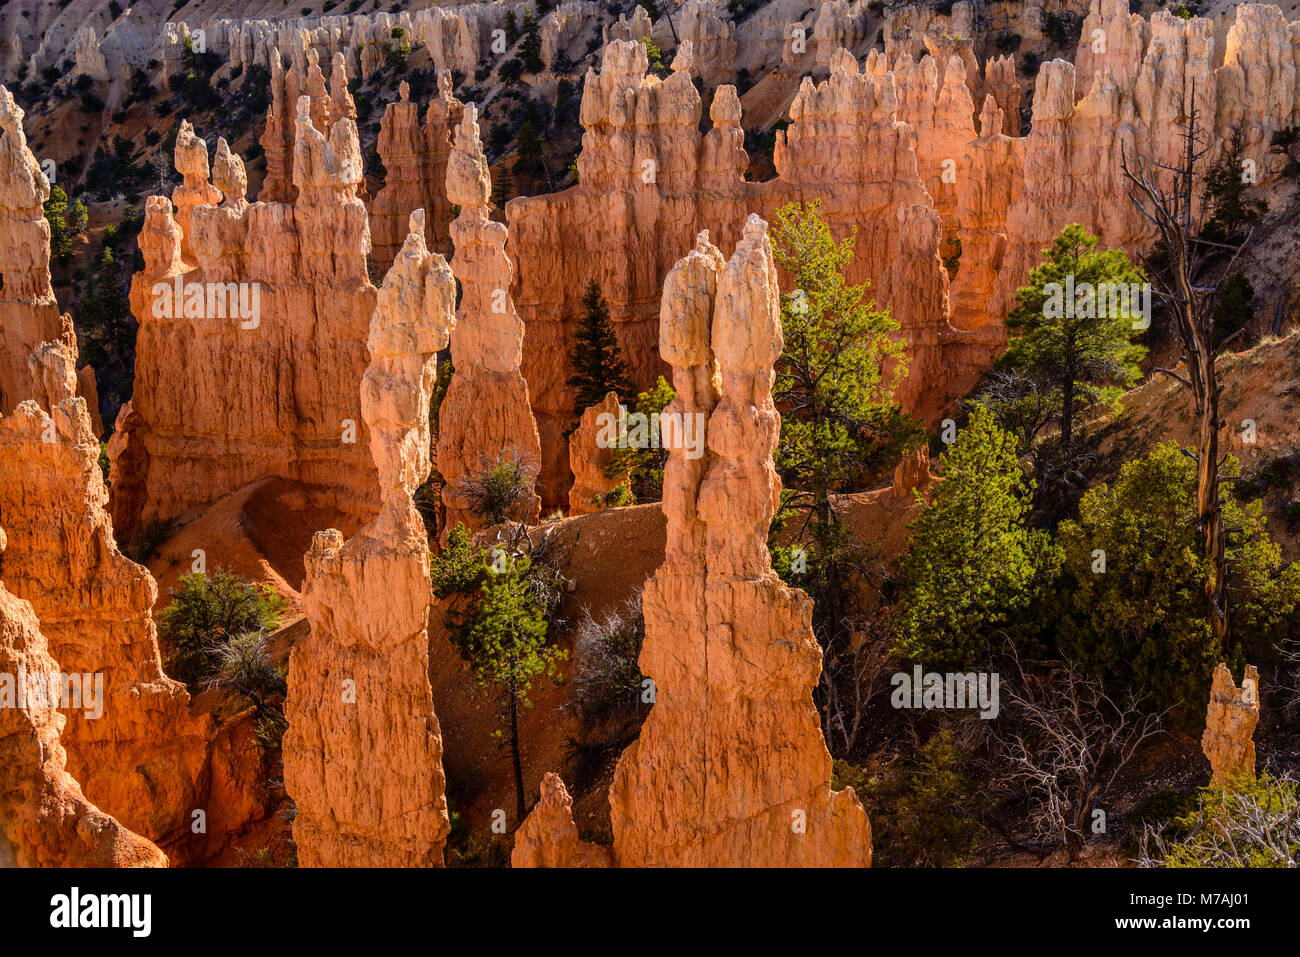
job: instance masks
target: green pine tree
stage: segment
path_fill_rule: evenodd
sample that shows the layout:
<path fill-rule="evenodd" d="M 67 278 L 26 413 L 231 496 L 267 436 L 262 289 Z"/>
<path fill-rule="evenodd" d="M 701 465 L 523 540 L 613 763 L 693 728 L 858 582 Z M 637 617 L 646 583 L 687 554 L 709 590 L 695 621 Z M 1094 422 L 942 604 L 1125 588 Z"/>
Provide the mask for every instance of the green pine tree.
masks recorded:
<path fill-rule="evenodd" d="M 50 240 L 51 257 L 60 263 L 65 262 L 71 257 L 72 249 L 71 241 L 73 232 L 66 221 L 69 207 L 67 192 L 57 185 L 52 185 L 49 198 L 43 205 L 45 218 L 49 225 L 51 235 Z"/>
<path fill-rule="evenodd" d="M 1057 397 L 1058 410 L 1055 417 L 1060 430 L 1060 445 L 1072 447 L 1079 418 L 1097 404 L 1114 401 L 1122 389 L 1133 384 L 1140 376 L 1138 365 L 1146 350 L 1132 341 L 1140 317 L 1128 302 L 1116 310 L 1097 300 L 1091 308 L 1063 302 L 1067 277 L 1072 276 L 1076 290 L 1088 282 L 1094 290 L 1109 284 L 1126 286 L 1144 283 L 1144 277 L 1130 262 L 1122 249 L 1097 250 L 1098 240 L 1077 224 L 1071 224 L 1055 239 L 1045 261 L 1031 272 L 1029 285 L 1017 291 L 1017 308 L 1008 316 L 1007 326 L 1016 332 L 1000 362 L 1005 367 L 1020 369 L 1049 387 Z M 1061 288 L 1058 298 L 1044 288 L 1053 283 Z"/>
<path fill-rule="evenodd" d="M 435 596 L 449 600 L 444 619 L 451 642 L 463 659 L 469 663 L 479 685 L 494 690 L 504 725 L 493 736 L 507 739 L 511 750 L 519 821 L 526 815 L 519 728 L 520 709 L 532 708 L 530 693 L 534 682 L 543 676 L 555 679 L 567 652 L 548 642 L 547 602 L 539 599 L 538 579 L 529 556 L 507 554 L 502 548 L 488 550 L 476 548 L 462 523 L 450 531 L 444 551 L 431 562 L 431 578 Z"/>
<path fill-rule="evenodd" d="M 977 406 L 955 443 L 941 458 L 943 478 L 931 499 L 911 525 L 911 545 L 901 561 L 903 587 L 896 622 L 894 653 L 933 669 L 957 669 L 982 664 L 1005 636 L 1025 646 L 1038 637 L 1035 610 L 1045 599 L 1060 567 L 1061 555 L 1046 533 L 1025 526 L 1033 489 L 1020 468 L 1015 438 L 1000 428 L 989 410 Z"/>
<path fill-rule="evenodd" d="M 493 205 L 499 210 L 503 209 L 507 202 L 515 196 L 515 189 L 513 175 L 509 165 L 503 161 L 499 166 L 494 176 L 494 186 L 491 200 Z"/>
<path fill-rule="evenodd" d="M 1240 242 L 1245 228 L 1254 224 L 1269 208 L 1264 200 L 1246 197 L 1246 193 L 1253 181 L 1246 173 L 1242 156 L 1245 141 L 1239 127 L 1233 127 L 1228 138 L 1221 160 L 1206 172 L 1204 186 L 1206 205 L 1212 214 L 1202 230 L 1202 237 L 1213 241 Z"/>
<path fill-rule="evenodd" d="M 544 154 L 542 141 L 536 126 L 530 121 L 525 121 L 519 128 L 516 135 L 516 143 L 518 160 L 528 170 L 535 173 L 541 167 Z"/>
<path fill-rule="evenodd" d="M 535 14 L 529 10 L 524 13 L 522 24 L 522 42 L 520 46 L 520 56 L 528 73 L 541 73 L 544 66 L 541 56 L 541 41 L 538 23 Z"/>
<path fill-rule="evenodd" d="M 608 307 L 596 282 L 591 280 L 581 300 L 584 311 L 569 359 L 573 371 L 566 384 L 575 390 L 574 415 L 578 419 L 587 408 L 602 401 L 608 392 L 613 391 L 623 397 L 631 394 L 627 370 L 610 317 Z"/>
<path fill-rule="evenodd" d="M 893 390 L 906 374 L 905 343 L 892 335 L 900 328 L 887 311 L 866 298 L 867 284 L 850 285 L 845 274 L 854 254 L 856 235 L 836 243 L 816 201 L 807 205 L 789 204 L 778 210 L 772 238 L 774 258 L 793 279 L 794 289 L 782 297 L 781 314 L 784 348 L 778 360 L 772 393 L 782 413 L 775 464 L 783 483 L 781 506 L 772 524 L 771 546 L 774 568 L 789 583 L 805 590 L 813 598 L 813 629 L 822 648 L 828 681 L 838 680 L 832 664 L 847 648 L 864 612 L 852 582 L 861 578 L 871 560 L 868 546 L 851 538 L 835 506 L 836 494 L 866 487 L 880 470 L 923 436 L 921 428 L 893 401 Z M 833 747 L 848 746 L 831 732 L 844 715 L 832 713 L 832 696 L 819 685 L 815 700 L 822 713 L 824 734 Z M 785 547 L 777 544 L 777 533 L 797 515 L 807 516 L 797 541 Z"/>
<path fill-rule="evenodd" d="M 1238 502 L 1225 483 L 1219 487 L 1225 527 L 1230 530 L 1225 550 L 1234 574 L 1229 582 L 1236 648 L 1230 652 L 1220 647 L 1209 622 L 1203 584 L 1206 564 L 1197 533 L 1196 463 L 1174 442 L 1162 444 L 1144 458 L 1124 464 L 1116 481 L 1090 489 L 1079 502 L 1079 520 L 1062 522 L 1057 535 L 1064 552 L 1064 574 L 1059 591 L 1062 611 L 1057 629 L 1061 651 L 1116 691 L 1129 688 L 1147 693 L 1158 708 L 1185 704 L 1182 716 L 1193 723 L 1202 720 L 1213 667 L 1221 660 L 1239 668 L 1245 651 L 1254 660 L 1263 660 L 1298 629 L 1294 614 L 1300 599 L 1300 564 L 1283 562 L 1279 546 L 1271 541 L 1259 501 Z M 1220 470 L 1226 476 L 1239 474 L 1238 461 L 1229 455 Z"/>
<path fill-rule="evenodd" d="M 129 387 L 134 366 L 136 323 L 131 312 L 125 277 L 110 245 L 106 245 L 102 252 L 97 270 L 87 280 L 87 290 L 77 308 L 77 321 L 82 357 L 99 371 L 114 366 L 117 374 L 110 379 Z M 119 395 L 120 386 L 104 397 L 119 405 L 130 395 Z"/>
<path fill-rule="evenodd" d="M 837 243 L 820 214 L 820 200 L 803 207 L 791 203 L 778 210 L 772 245 L 775 259 L 792 277 L 795 289 L 782 297 L 781 315 L 784 349 L 777 363 L 773 396 L 782 410 L 781 434 L 775 462 L 785 484 L 802 504 L 812 509 L 819 524 L 830 525 L 834 519 L 831 494 L 852 488 L 920 438 L 920 430 L 893 400 L 893 391 L 906 375 L 906 343 L 892 336 L 900 328 L 888 311 L 865 299 L 866 284 L 850 285 L 844 273 L 854 254 L 855 234 Z"/>

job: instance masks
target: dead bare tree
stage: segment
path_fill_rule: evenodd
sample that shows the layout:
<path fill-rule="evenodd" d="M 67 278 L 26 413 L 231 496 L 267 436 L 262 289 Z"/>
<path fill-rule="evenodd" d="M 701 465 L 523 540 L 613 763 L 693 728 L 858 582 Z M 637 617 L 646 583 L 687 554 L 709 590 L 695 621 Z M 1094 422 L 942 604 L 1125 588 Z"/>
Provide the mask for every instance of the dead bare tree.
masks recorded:
<path fill-rule="evenodd" d="M 823 711 L 823 730 L 829 746 L 838 732 L 844 755 L 852 754 L 864 725 L 868 708 L 879 681 L 889 670 L 894 659 L 888 652 L 889 617 L 887 609 L 879 608 L 863 621 L 849 622 L 829 637 L 823 658 L 820 687 L 826 703 Z"/>
<path fill-rule="evenodd" d="M 1153 290 L 1173 318 L 1181 346 L 1185 375 L 1164 367 L 1152 370 L 1176 380 L 1193 395 L 1197 428 L 1196 448 L 1198 521 L 1207 569 L 1204 587 L 1212 631 L 1226 653 L 1231 646 L 1225 543 L 1220 496 L 1224 459 L 1219 456 L 1219 433 L 1226 423 L 1218 415 L 1222 386 L 1218 381 L 1217 360 L 1242 330 L 1214 344 L 1214 311 L 1221 289 L 1250 238 L 1249 230 L 1240 243 L 1210 241 L 1202 237 L 1204 208 L 1198 209 L 1193 196 L 1200 182 L 1196 167 L 1213 148 L 1198 124 L 1195 80 L 1192 81 L 1181 159 L 1175 166 L 1155 162 L 1155 172 L 1135 156 L 1133 169 L 1124 150 L 1120 159 L 1127 193 L 1144 218 L 1156 227 L 1168 260 L 1164 268 L 1152 272 Z"/>
<path fill-rule="evenodd" d="M 1073 860 L 1082 848 L 1099 803 L 1145 741 L 1161 732 L 1162 716 L 1143 712 L 1141 697 L 1128 692 L 1122 699 L 1112 698 L 1098 681 L 1085 678 L 1068 662 L 1054 663 L 1048 674 L 1027 674 L 1014 652 L 1010 656 L 1010 673 L 1004 683 L 1006 721 L 990 722 L 989 734 L 996 756 L 993 787 L 1027 798 L 1029 806 L 1028 825 L 1042 849 L 1065 846 Z"/>

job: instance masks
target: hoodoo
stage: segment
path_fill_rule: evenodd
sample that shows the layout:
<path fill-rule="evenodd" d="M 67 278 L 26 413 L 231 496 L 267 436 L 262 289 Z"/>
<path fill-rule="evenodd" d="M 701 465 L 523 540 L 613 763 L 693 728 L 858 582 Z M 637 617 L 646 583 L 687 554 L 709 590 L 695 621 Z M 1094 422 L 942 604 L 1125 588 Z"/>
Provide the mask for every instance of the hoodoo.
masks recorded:
<path fill-rule="evenodd" d="M 660 320 L 660 351 L 672 370 L 676 397 L 666 413 L 699 417 L 706 425 L 708 455 L 689 459 L 680 444 L 671 448 L 665 472 L 663 507 L 668 521 L 666 558 L 642 594 L 646 631 L 639 666 L 654 683 L 656 700 L 637 741 L 620 757 L 610 793 L 613 839 L 608 861 L 617 866 L 869 866 L 872 836 L 866 814 L 852 790 L 831 790 L 831 760 L 810 700 L 822 660 L 811 626 L 812 601 L 778 580 L 765 543 L 781 487 L 772 462 L 781 420 L 771 397 L 773 367 L 782 350 L 778 284 L 765 222 L 751 215 L 729 262 L 702 232 L 693 250 L 672 269 L 665 284 Z M 590 863 L 590 852 L 572 847 L 577 833 L 538 833 L 562 825 L 563 784 L 551 780 L 541 815 L 521 826 L 512 860 L 516 867 L 561 862 Z"/>
<path fill-rule="evenodd" d="M 444 258 L 425 249 L 423 211 L 411 215 L 408 237 L 379 293 L 367 343 L 371 360 L 360 386 L 361 409 L 370 431 L 370 450 L 379 476 L 379 511 L 375 518 L 348 540 L 336 528 L 317 533 L 307 556 L 303 604 L 312 631 L 291 652 L 284 746 L 285 786 L 298 808 L 293 830 L 302 866 L 441 866 L 449 825 L 444 789 L 441 734 L 430 691 L 427 621 L 431 599 L 428 549 L 424 526 L 411 497 L 430 472 L 429 404 L 435 376 L 436 354 L 446 347 L 454 318 L 455 282 Z"/>
<path fill-rule="evenodd" d="M 129 536 L 142 522 L 173 519 L 262 478 L 276 476 L 302 484 L 316 506 L 335 512 L 344 530 L 352 533 L 373 515 L 375 469 L 365 450 L 367 437 L 357 398 L 336 384 L 359 378 L 365 368 L 364 339 L 377 292 L 368 277 L 369 230 L 366 209 L 356 190 L 363 176 L 356 122 L 344 114 L 329 122 L 329 101 L 302 96 L 296 112 L 293 162 L 294 202 L 245 202 L 242 162 L 219 145 L 211 202 L 192 207 L 189 237 L 197 268 L 184 263 L 185 231 L 174 221 L 166 199 L 150 198 L 140 241 L 146 264 L 131 286 L 132 311 L 139 323 L 134 397 L 122 411 L 110 450 L 114 471 L 114 516 L 119 535 Z M 312 124 L 312 111 L 323 115 L 328 136 Z M 188 374 L 173 375 L 178 363 Z"/>
<path fill-rule="evenodd" d="M 535 478 L 541 466 L 541 447 L 530 403 L 529 388 L 521 371 L 524 329 L 509 292 L 515 269 L 505 249 L 507 228 L 489 218 L 491 181 L 480 138 L 476 109 L 468 104 L 457 130 L 447 169 L 447 198 L 462 209 L 450 228 L 455 250 L 452 267 L 463 289 L 451 345 L 455 371 L 441 408 L 437 462 L 445 483 L 443 494 L 448 529 L 463 521 L 471 530 L 480 523 L 471 508 L 465 482 L 502 461 L 503 456 L 516 457 Z M 513 517 L 536 521 L 540 510 L 540 497 L 527 495 L 523 515 Z"/>

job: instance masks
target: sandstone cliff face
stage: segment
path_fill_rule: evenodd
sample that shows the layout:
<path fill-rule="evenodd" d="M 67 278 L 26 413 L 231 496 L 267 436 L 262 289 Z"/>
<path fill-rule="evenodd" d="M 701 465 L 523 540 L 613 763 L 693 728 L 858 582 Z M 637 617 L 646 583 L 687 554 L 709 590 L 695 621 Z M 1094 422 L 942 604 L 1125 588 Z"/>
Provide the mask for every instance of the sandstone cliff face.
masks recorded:
<path fill-rule="evenodd" d="M 106 508 L 108 497 L 98 462 L 100 444 L 91 429 L 83 398 L 74 396 L 76 351 L 70 331 L 63 339 L 40 345 L 31 359 L 33 381 L 40 383 L 36 395 L 0 421 L 0 513 L 6 518 L 8 542 L 3 574 L 10 592 L 32 605 L 54 660 L 65 673 L 96 676 L 104 692 L 98 706 L 66 709 L 62 738 L 69 773 L 79 781 L 88 799 L 135 831 L 169 850 L 175 860 L 201 861 L 216 841 L 262 815 L 261 752 L 234 724 L 218 727 L 209 716 L 192 717 L 185 688 L 163 673 L 152 613 L 158 590 L 150 572 L 120 554 Z M 206 831 L 192 829 L 194 811 L 203 811 Z"/>
<path fill-rule="evenodd" d="M 639 738 L 619 759 L 610 796 L 614 841 L 609 860 L 618 866 L 866 866 L 871 862 L 870 825 L 852 789 L 830 791 L 831 764 L 810 699 L 820 666 L 820 651 L 811 632 L 811 599 L 781 583 L 771 568 L 765 540 L 781 487 L 771 460 L 781 422 L 772 400 L 773 365 L 781 351 L 778 283 L 763 220 L 751 215 L 730 262 L 701 234 L 694 250 L 676 265 L 664 284 L 660 344 L 678 394 L 666 412 L 697 417 L 705 424 L 708 454 L 692 460 L 677 442 L 666 469 L 663 507 L 668 523 L 665 560 L 642 594 L 647 629 L 639 666 L 655 683 L 656 700 Z M 561 786 L 552 780 L 540 814 L 557 830 L 544 838 L 526 821 L 512 861 L 517 867 L 576 861 L 581 853 L 563 819 Z"/>
<path fill-rule="evenodd" d="M 1269 153 L 1271 135 L 1275 131 L 1300 124 L 1300 20 L 1288 22 L 1280 7 L 1270 4 L 1248 4 L 1236 8 L 1236 17 L 1226 36 L 1222 66 L 1215 71 L 1216 107 L 1216 127 L 1220 132 L 1235 127 L 1242 131 L 1244 156 L 1253 160 L 1264 175 L 1277 175 L 1284 166 L 1285 157 Z"/>
<path fill-rule="evenodd" d="M 65 768 L 67 758 L 59 736 L 65 720 L 57 709 L 58 693 L 49 695 L 51 678 L 57 685 L 61 669 L 50 655 L 31 604 L 15 597 L 0 583 L 0 673 L 25 684 L 23 704 L 10 700 L 0 710 L 0 867 L 167 867 L 167 857 L 155 846 L 91 804 Z"/>
<path fill-rule="evenodd" d="M 1252 665 L 1246 666 L 1242 687 L 1237 687 L 1227 666 L 1221 663 L 1215 669 L 1207 710 L 1205 730 L 1202 737 L 1202 749 L 1211 765 L 1211 785 L 1225 788 L 1234 777 L 1245 776 L 1253 779 L 1255 775 L 1255 751 L 1253 733 L 1260 716 L 1260 691 L 1258 670 Z"/>
<path fill-rule="evenodd" d="M 489 218 L 491 182 L 479 135 L 476 109 L 468 104 L 457 132 L 447 168 L 446 189 L 448 200 L 462 209 L 450 228 L 455 248 L 453 267 L 463 289 L 451 346 L 455 371 L 439 414 L 438 468 L 446 483 L 443 490 L 447 529 L 461 522 L 473 530 L 481 524 L 471 511 L 463 483 L 467 477 L 495 464 L 503 454 L 519 456 L 535 476 L 542 463 L 542 451 L 529 400 L 529 386 L 521 372 L 524 326 L 509 295 L 515 267 L 505 251 L 507 228 Z M 541 499 L 533 494 L 521 517 L 535 522 L 540 511 Z"/>
<path fill-rule="evenodd" d="M 918 171 L 950 237 L 955 235 L 957 224 L 959 165 L 964 158 L 967 143 L 975 138 L 971 93 L 967 88 L 965 66 L 959 57 L 951 55 L 943 65 L 927 54 L 915 65 L 908 56 L 900 57 L 893 70 L 899 101 L 898 115 L 916 131 L 916 147 Z M 876 65 L 868 64 L 867 73 L 883 73 L 883 57 L 876 57 Z"/>
<path fill-rule="evenodd" d="M 699 135 L 700 99 L 684 68 L 663 81 L 646 76 L 646 55 L 640 44 L 615 41 L 606 46 L 601 72 L 588 73 L 582 102 L 583 150 L 579 157 L 580 184 L 561 193 L 513 200 L 507 205 L 511 254 L 520 267 L 513 297 L 528 330 L 523 371 L 532 397 L 543 449 L 542 491 L 547 504 L 561 504 L 569 481 L 563 436 L 573 417 L 566 355 L 581 312 L 580 297 L 590 279 L 600 284 L 636 387 L 648 387 L 665 368 L 655 353 L 659 327 L 657 308 L 663 278 L 707 222 L 724 243 L 737 241 L 745 214 L 755 210 L 770 217 L 786 202 L 822 198 L 822 214 L 839 237 L 855 225 L 859 231 L 850 281 L 872 281 L 870 296 L 891 309 L 912 349 L 913 372 L 899 397 L 911 408 L 929 416 L 966 386 L 991 357 L 984 342 L 968 342 L 950 325 L 947 311 L 933 311 L 948 296 L 938 243 L 919 260 L 904 259 L 897 221 L 899 205 L 934 207 L 918 168 L 918 135 L 903 118 L 894 73 L 860 72 L 852 56 L 842 55 L 829 79 L 819 85 L 806 78 L 789 110 L 793 125 L 777 137 L 774 159 L 779 178 L 765 183 L 746 183 L 739 103 L 731 86 L 718 87 L 711 110 L 713 130 Z M 936 171 L 961 136 L 950 130 L 926 145 Z M 924 92 L 930 103 L 947 102 L 935 76 L 935 87 Z M 947 97 L 964 106 L 955 81 Z M 961 123 L 957 107 L 945 106 L 954 124 Z"/>
<path fill-rule="evenodd" d="M 223 149 L 216 176 L 228 194 L 221 205 L 197 205 L 191 211 L 190 239 L 197 265 L 189 269 L 180 251 L 185 237 L 163 197 L 150 198 L 140 239 L 146 268 L 133 279 L 130 302 L 139 324 L 133 401 L 122 411 L 110 451 L 114 482 L 114 517 L 119 534 L 126 537 L 143 521 L 174 518 L 261 478 L 277 476 L 303 484 L 315 506 L 334 510 L 349 534 L 373 515 L 375 467 L 364 449 L 368 439 L 357 397 L 337 384 L 358 379 L 365 367 L 363 340 L 377 295 L 366 274 L 370 244 L 366 209 L 356 190 L 363 174 L 355 121 L 338 109 L 323 95 L 299 97 L 291 161 L 296 201 L 246 204 L 242 163 Z M 313 124 L 313 113 L 329 131 L 328 137 Z"/>
<path fill-rule="evenodd" d="M 378 472 L 380 508 L 376 517 L 348 541 L 335 529 L 317 533 L 306 559 L 307 575 L 302 601 L 312 632 L 291 651 L 284 749 L 285 786 L 298 808 L 294 831 L 302 866 L 440 866 L 449 825 L 444 790 L 441 737 L 430 690 L 427 621 L 431 598 L 427 538 L 411 497 L 430 472 L 429 403 L 435 377 L 436 353 L 446 347 L 454 320 L 455 282 L 444 258 L 425 249 L 422 210 L 411 216 L 409 235 L 380 291 L 367 342 L 371 359 L 360 388 L 362 412 L 370 431 L 370 449 Z"/>
<path fill-rule="evenodd" d="M 461 121 L 464 105 L 452 94 L 451 73 L 444 71 L 438 75 L 438 94 L 427 107 L 425 125 L 421 130 L 417 105 L 409 101 L 409 87 L 404 81 L 399 88 L 399 101 L 388 105 L 382 121 L 377 147 L 386 172 L 384 187 L 376 193 L 369 210 L 373 247 L 372 260 L 377 270 L 386 272 L 404 241 L 406 225 L 411 209 L 424 209 L 426 216 L 427 241 L 432 250 L 447 257 L 453 253 L 449 229 L 453 211 L 445 193 L 446 170 L 455 128 Z"/>
<path fill-rule="evenodd" d="M 55 338 L 60 334 L 59 308 L 52 291 L 49 268 L 50 230 L 41 205 L 49 198 L 50 186 L 28 146 L 23 128 L 24 113 L 7 89 L 0 85 L 0 248 L 5 252 L 0 262 L 0 412 L 5 412 L 32 395 L 26 360 L 38 343 Z"/>
<path fill-rule="evenodd" d="M 692 73 L 700 78 L 708 89 L 724 83 L 733 83 L 736 75 L 737 50 L 734 25 L 727 16 L 726 5 L 718 0 L 686 0 L 679 13 L 678 35 L 682 43 L 690 43 L 693 53 Z"/>
<path fill-rule="evenodd" d="M 513 11 L 520 22 L 528 4 L 496 1 L 398 11 L 295 17 L 274 20 L 213 18 L 201 23 L 209 49 L 217 52 L 233 67 L 263 66 L 271 70 L 278 50 L 303 49 L 326 61 L 343 55 L 349 75 L 368 78 L 384 65 L 389 49 L 399 41 L 393 34 L 400 29 L 401 39 L 426 48 L 436 70 L 452 70 L 468 76 L 482 63 L 492 42 L 492 30 L 504 27 L 507 12 Z M 184 41 L 191 33 L 188 23 L 168 23 L 163 25 L 160 60 L 165 80 L 179 72 Z M 542 28 L 554 15 L 554 11 L 541 19 Z"/>
<path fill-rule="evenodd" d="M 961 253 L 957 273 L 950 290 L 954 325 L 962 329 L 973 329 L 988 325 L 996 327 L 987 305 L 997 295 L 999 279 L 1010 243 L 1006 214 L 1017 202 L 1024 184 L 1025 139 L 1004 135 L 1003 113 L 991 95 L 985 98 L 979 126 L 980 135 L 966 145 L 958 178 L 956 221 Z"/>
<path fill-rule="evenodd" d="M 1078 222 L 1100 237 L 1102 244 L 1135 253 L 1155 238 L 1124 190 L 1121 155 L 1148 167 L 1176 162 L 1188 113 L 1195 107 L 1204 139 L 1212 148 L 1197 171 L 1203 173 L 1216 159 L 1235 127 L 1242 130 L 1246 159 L 1253 161 L 1262 181 L 1276 172 L 1280 158 L 1266 153 L 1272 132 L 1297 121 L 1299 105 L 1296 90 L 1299 25 L 1287 22 L 1275 6 L 1250 4 L 1239 6 L 1224 51 L 1224 65 L 1216 69 L 1214 25 L 1201 17 L 1185 21 L 1161 9 L 1148 21 L 1130 14 L 1124 0 L 1093 0 L 1074 65 L 1060 59 L 1043 65 L 1036 80 L 1031 131 L 1024 140 L 1024 183 L 1013 186 L 1006 218 L 1007 249 L 993 295 L 987 302 L 988 320 L 1001 319 L 1044 248 L 1066 223 Z M 972 195 L 980 195 L 984 223 L 998 220 L 989 189 L 973 184 Z"/>

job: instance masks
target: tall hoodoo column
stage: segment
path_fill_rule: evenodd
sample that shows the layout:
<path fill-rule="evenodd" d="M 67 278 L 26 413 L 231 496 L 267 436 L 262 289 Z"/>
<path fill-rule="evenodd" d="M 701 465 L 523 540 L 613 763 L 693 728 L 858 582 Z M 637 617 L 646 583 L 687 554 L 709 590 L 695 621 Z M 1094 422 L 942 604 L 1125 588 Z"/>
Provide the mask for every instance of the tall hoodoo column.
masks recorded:
<path fill-rule="evenodd" d="M 370 362 L 361 385 L 362 414 L 370 431 L 370 448 L 379 475 L 380 513 L 347 542 L 337 529 L 318 532 L 307 555 L 303 605 L 312 632 L 291 651 L 284 748 L 285 787 L 299 809 L 293 828 L 302 866 L 441 866 L 448 825 L 440 732 L 429 683 L 427 622 L 430 600 L 428 544 L 412 495 L 430 472 L 429 402 L 435 378 L 436 354 L 446 346 L 454 318 L 455 282 L 444 258 L 425 249 L 422 209 L 410 217 L 410 232 L 381 289 L 368 336 Z"/>
<path fill-rule="evenodd" d="M 617 866 L 867 866 L 871 858 L 870 824 L 853 790 L 831 791 L 831 762 L 811 700 L 822 658 L 811 628 L 812 601 L 781 582 L 771 567 L 765 541 L 781 488 L 772 461 L 781 421 L 772 399 L 773 367 L 782 349 L 777 278 L 764 221 L 751 214 L 730 262 L 701 233 L 694 250 L 677 263 L 666 279 L 660 319 L 660 351 L 672 369 L 677 395 L 666 411 L 667 421 L 682 420 L 665 469 L 663 508 L 668 521 L 665 560 L 641 596 L 647 626 L 639 666 L 655 683 L 656 700 L 638 739 L 618 761 L 610 796 L 614 841 L 608 860 Z M 525 822 L 517 839 L 514 864 L 523 867 L 557 859 L 591 864 L 591 855 L 570 847 L 556 851 L 554 841 L 573 843 L 562 824 L 563 785 L 552 780 L 545 814 Z M 556 831 L 549 846 L 540 828 Z M 707 436 L 707 451 L 692 439 Z"/>
<path fill-rule="evenodd" d="M 60 333 L 59 308 L 52 289 L 49 267 L 50 249 L 50 227 L 44 217 L 43 204 L 50 196 L 50 185 L 27 144 L 23 127 L 24 113 L 7 89 L 0 85 L 0 251 L 4 251 L 0 261 L 0 412 L 9 412 L 18 402 L 31 397 L 26 359 L 38 343 L 56 338 Z"/>
<path fill-rule="evenodd" d="M 455 249 L 453 268 L 463 291 L 451 345 L 455 371 L 441 409 L 437 464 L 446 482 L 443 493 L 448 529 L 463 521 L 471 529 L 478 525 L 463 486 L 466 478 L 496 462 L 502 455 L 516 454 L 535 471 L 541 467 L 541 446 L 526 384 L 521 369 L 524 328 L 509 293 L 515 269 L 505 250 L 507 227 L 489 218 L 491 182 L 481 143 L 475 106 L 466 105 L 447 166 L 447 197 L 462 210 L 450 227 Z M 532 493 L 522 519 L 535 522 L 540 512 L 541 498 Z"/>

